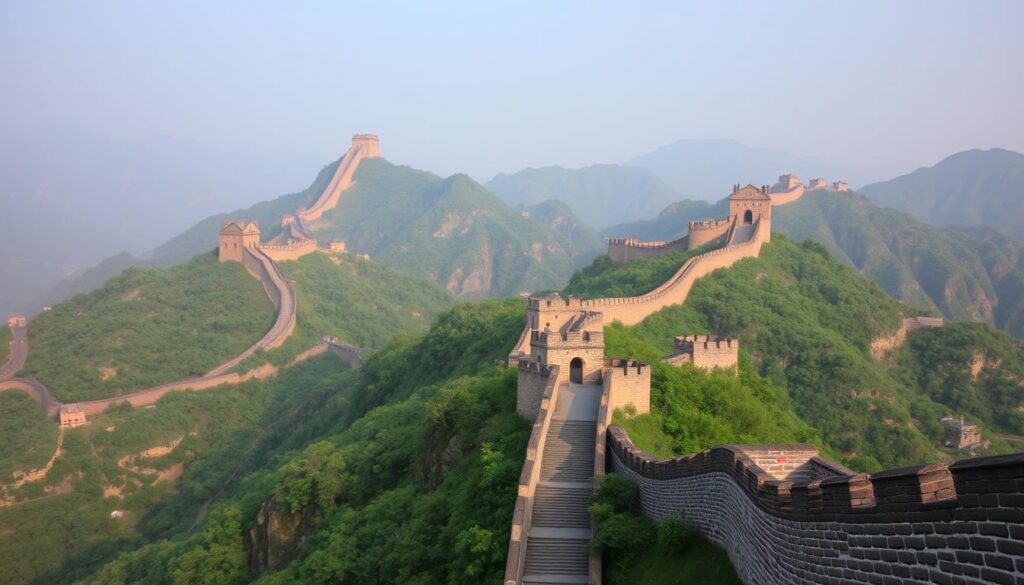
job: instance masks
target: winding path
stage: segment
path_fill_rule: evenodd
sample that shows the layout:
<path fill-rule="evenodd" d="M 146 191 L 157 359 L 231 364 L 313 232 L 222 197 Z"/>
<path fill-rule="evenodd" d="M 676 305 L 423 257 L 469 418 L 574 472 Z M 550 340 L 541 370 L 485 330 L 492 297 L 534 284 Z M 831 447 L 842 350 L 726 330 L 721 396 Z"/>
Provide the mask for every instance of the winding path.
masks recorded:
<path fill-rule="evenodd" d="M 258 350 L 268 350 L 280 346 L 291 334 L 296 324 L 296 300 L 293 290 L 275 262 L 260 250 L 247 248 L 244 265 L 253 275 L 260 279 L 268 295 L 275 304 L 276 316 L 274 324 L 257 342 L 240 354 L 214 368 L 202 376 L 173 382 L 109 398 L 66 404 L 79 406 L 88 415 L 96 414 L 115 404 L 128 402 L 134 406 L 143 406 L 156 403 L 167 393 L 176 390 L 202 390 L 225 384 L 235 384 L 258 378 L 264 378 L 276 372 L 277 368 L 268 364 L 242 374 L 228 372 Z M 46 386 L 37 380 L 15 377 L 16 372 L 24 366 L 29 350 L 26 327 L 13 328 L 10 359 L 0 370 L 0 390 L 13 390 L 22 391 L 38 403 L 47 415 L 55 416 L 64 404 L 55 398 Z M 353 368 L 361 362 L 361 352 L 358 348 L 333 341 L 316 344 L 294 360 L 292 364 L 329 350 L 345 359 Z"/>

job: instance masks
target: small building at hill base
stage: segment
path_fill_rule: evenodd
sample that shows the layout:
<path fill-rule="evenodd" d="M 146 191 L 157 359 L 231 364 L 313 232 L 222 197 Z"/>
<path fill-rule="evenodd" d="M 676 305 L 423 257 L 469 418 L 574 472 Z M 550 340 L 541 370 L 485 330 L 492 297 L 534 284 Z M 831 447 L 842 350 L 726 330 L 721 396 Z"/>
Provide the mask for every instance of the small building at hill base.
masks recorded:
<path fill-rule="evenodd" d="M 24 315 L 20 314 L 11 314 L 7 319 L 7 324 L 9 328 L 13 329 L 18 328 L 22 328 L 27 327 L 27 319 Z"/>
<path fill-rule="evenodd" d="M 62 427 L 74 427 L 86 423 L 86 415 L 82 407 L 76 404 L 69 405 L 61 405 L 59 411 L 59 425 Z"/>
<path fill-rule="evenodd" d="M 665 362 L 676 365 L 690 363 L 696 367 L 711 371 L 717 368 L 737 373 L 739 340 L 733 338 L 704 335 L 686 335 L 675 337 L 675 346 L 673 355 L 665 358 Z"/>
<path fill-rule="evenodd" d="M 967 449 L 974 447 L 981 446 L 982 442 L 981 431 L 977 425 L 966 423 L 962 417 L 958 419 L 954 417 L 945 417 L 941 419 L 945 432 L 942 446 L 960 449 Z"/>

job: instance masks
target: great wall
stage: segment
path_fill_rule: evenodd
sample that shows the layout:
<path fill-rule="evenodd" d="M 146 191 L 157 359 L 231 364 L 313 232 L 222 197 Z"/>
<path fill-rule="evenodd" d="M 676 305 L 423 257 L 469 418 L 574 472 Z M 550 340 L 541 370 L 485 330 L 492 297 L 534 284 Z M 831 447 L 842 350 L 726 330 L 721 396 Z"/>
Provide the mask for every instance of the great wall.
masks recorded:
<path fill-rule="evenodd" d="M 0 367 L 0 391 L 9 390 L 21 391 L 36 401 L 47 415 L 55 417 L 62 426 L 74 426 L 116 404 L 127 403 L 137 407 L 155 404 L 167 393 L 180 390 L 196 391 L 268 377 L 279 371 L 276 366 L 265 364 L 244 373 L 230 372 L 249 357 L 259 350 L 267 351 L 280 346 L 290 337 L 296 325 L 296 298 L 290 284 L 281 272 L 277 262 L 296 259 L 313 252 L 333 253 L 344 250 L 344 245 L 335 242 L 322 249 L 306 230 L 304 222 L 314 220 L 337 205 L 341 193 L 352 185 L 354 173 L 363 159 L 380 155 L 379 140 L 375 135 L 357 134 L 352 138 L 352 145 L 340 161 L 328 185 L 312 205 L 282 219 L 282 234 L 267 243 L 261 243 L 259 226 L 254 222 L 226 221 L 222 227 L 218 244 L 220 262 L 236 261 L 241 263 L 251 275 L 259 280 L 275 307 L 275 321 L 269 330 L 255 343 L 240 354 L 222 363 L 201 376 L 160 385 L 108 398 L 74 403 L 61 403 L 41 381 L 15 376 L 24 365 L 29 351 L 27 318 L 15 314 L 7 320 L 12 334 L 10 357 L 7 363 Z M 328 351 L 337 355 L 352 367 L 358 367 L 362 360 L 362 349 L 325 336 L 324 341 L 299 354 L 288 366 Z"/>
<path fill-rule="evenodd" d="M 587 507 L 595 479 L 610 470 L 624 475 L 639 487 L 643 512 L 654 519 L 682 512 L 689 525 L 726 550 L 739 575 L 748 584 L 801 583 L 1024 583 L 1024 454 L 968 459 L 949 465 L 928 465 L 861 475 L 820 457 L 812 445 L 728 445 L 668 460 L 656 460 L 634 447 L 625 430 L 610 424 L 616 408 L 640 414 L 650 411 L 651 367 L 639 361 L 604 357 L 603 325 L 614 320 L 630 325 L 667 306 L 685 302 L 696 279 L 745 258 L 756 257 L 771 235 L 771 208 L 798 200 L 806 190 L 829 188 L 823 179 L 813 179 L 805 189 L 794 175 L 782 175 L 774 188 L 735 185 L 729 200 L 729 217 L 692 222 L 687 236 L 671 242 L 643 242 L 629 238 L 609 240 L 609 256 L 620 263 L 670 252 L 719 245 L 686 261 L 671 278 L 647 294 L 634 297 L 579 300 L 555 295 L 528 299 L 527 324 L 509 357 L 509 364 L 518 367 L 517 412 L 534 422 L 521 472 L 511 528 L 504 584 L 509 585 L 552 583 L 601 585 L 601 553 L 585 549 L 594 532 Z M 283 218 L 281 234 L 263 244 L 256 223 L 234 221 L 223 224 L 219 245 L 220 261 L 239 261 L 262 283 L 276 310 L 274 326 L 252 347 L 202 376 L 101 400 L 61 405 L 41 382 L 16 377 L 28 354 L 27 320 L 12 317 L 11 356 L 0 369 L 0 389 L 21 390 L 33 398 L 50 416 L 66 411 L 76 422 L 125 401 L 137 406 L 153 404 L 170 390 L 197 390 L 271 375 L 278 370 L 269 364 L 243 374 L 229 372 L 257 350 L 279 347 L 295 329 L 295 295 L 276 263 L 313 253 L 345 250 L 339 241 L 322 249 L 307 228 L 338 203 L 363 158 L 380 155 L 377 136 L 358 134 L 315 203 Z M 668 363 L 690 363 L 703 368 L 735 368 L 739 341 L 711 336 L 680 335 Z M 870 349 L 876 358 L 903 343 L 909 331 L 941 325 L 941 319 L 907 318 L 898 331 L 875 340 Z M 331 350 L 353 365 L 361 363 L 360 349 L 327 338 L 295 358 L 294 362 Z M 830 189 L 845 192 L 847 185 L 839 180 Z"/>
<path fill-rule="evenodd" d="M 614 410 L 628 406 L 633 414 L 650 411 L 650 366 L 638 361 L 604 357 L 603 324 L 613 320 L 633 325 L 666 306 L 685 301 L 696 279 L 748 257 L 756 257 L 771 235 L 771 208 L 798 200 L 805 191 L 793 175 L 783 175 L 775 188 L 734 185 L 728 218 L 691 222 L 688 235 L 672 242 L 643 242 L 629 238 L 609 240 L 609 257 L 618 263 L 716 244 L 723 246 L 690 258 L 665 283 L 642 296 L 584 300 L 553 295 L 529 299 L 526 325 L 508 360 L 518 368 L 517 412 L 534 421 L 520 478 L 510 533 L 504 585 L 602 584 L 601 551 L 586 551 L 595 530 L 587 510 L 594 479 L 610 470 L 621 474 L 639 487 L 643 514 L 653 518 L 682 513 L 688 525 L 725 550 L 745 584 L 1024 583 L 1024 454 L 966 459 L 950 465 L 926 465 L 862 475 L 818 456 L 816 448 L 806 445 L 728 445 L 664 461 L 647 456 L 633 445 L 624 429 L 610 425 Z M 724 337 L 682 335 L 676 338 L 676 353 L 664 359 L 669 363 L 688 362 L 707 369 L 735 367 L 738 342 Z M 876 339 L 869 349 L 876 359 L 903 343 L 910 331 L 942 325 L 942 319 L 906 318 L 896 332 Z M 815 179 L 806 190 L 828 188 L 823 179 Z M 845 192 L 846 184 L 839 181 L 831 189 Z"/>

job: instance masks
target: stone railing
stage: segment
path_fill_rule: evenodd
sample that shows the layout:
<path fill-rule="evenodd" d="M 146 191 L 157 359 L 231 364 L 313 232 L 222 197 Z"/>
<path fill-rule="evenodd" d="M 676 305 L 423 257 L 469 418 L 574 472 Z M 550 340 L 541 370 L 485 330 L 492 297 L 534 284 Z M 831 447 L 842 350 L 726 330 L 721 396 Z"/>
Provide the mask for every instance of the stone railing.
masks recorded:
<path fill-rule="evenodd" d="M 858 474 L 821 458 L 811 445 L 722 446 L 697 454 L 665 460 L 654 459 L 635 447 L 623 429 L 611 426 L 607 435 L 610 466 L 639 486 L 644 515 L 657 518 L 682 511 L 688 524 L 727 551 L 740 577 L 748 585 L 840 583 L 1019 583 L 1024 567 L 1024 453 L 963 460 L 948 466 L 934 465 L 900 468 L 870 475 Z"/>
<path fill-rule="evenodd" d="M 521 471 L 512 524 L 504 581 L 505 585 L 516 585 L 521 583 L 524 574 L 528 535 L 531 523 L 535 491 L 540 479 L 545 444 L 558 399 L 557 384 L 559 368 L 556 364 L 548 367 L 547 380 L 542 393 L 539 413 L 535 419 L 527 447 L 526 457 Z"/>

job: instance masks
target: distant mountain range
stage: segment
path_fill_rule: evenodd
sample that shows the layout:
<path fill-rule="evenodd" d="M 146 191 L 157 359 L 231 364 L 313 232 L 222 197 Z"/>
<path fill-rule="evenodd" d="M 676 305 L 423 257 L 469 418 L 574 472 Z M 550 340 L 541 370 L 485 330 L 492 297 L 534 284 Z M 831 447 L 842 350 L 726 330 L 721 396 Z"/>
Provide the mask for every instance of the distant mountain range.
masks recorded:
<path fill-rule="evenodd" d="M 533 205 L 550 200 L 557 200 L 569 205 L 584 223 L 600 228 L 625 221 L 633 221 L 652 216 L 671 202 L 680 199 L 681 195 L 648 169 L 608 164 L 600 164 L 577 169 L 568 169 L 557 166 L 525 169 L 513 174 L 500 174 L 484 185 L 512 206 Z"/>
<path fill-rule="evenodd" d="M 880 205 L 908 212 L 921 220 L 934 225 L 958 225 L 995 227 L 1010 236 L 1020 237 L 1024 232 L 1024 154 L 1002 149 L 980 150 L 976 149 L 958 153 L 948 157 L 932 167 L 923 168 L 891 180 L 865 186 L 860 191 Z"/>

